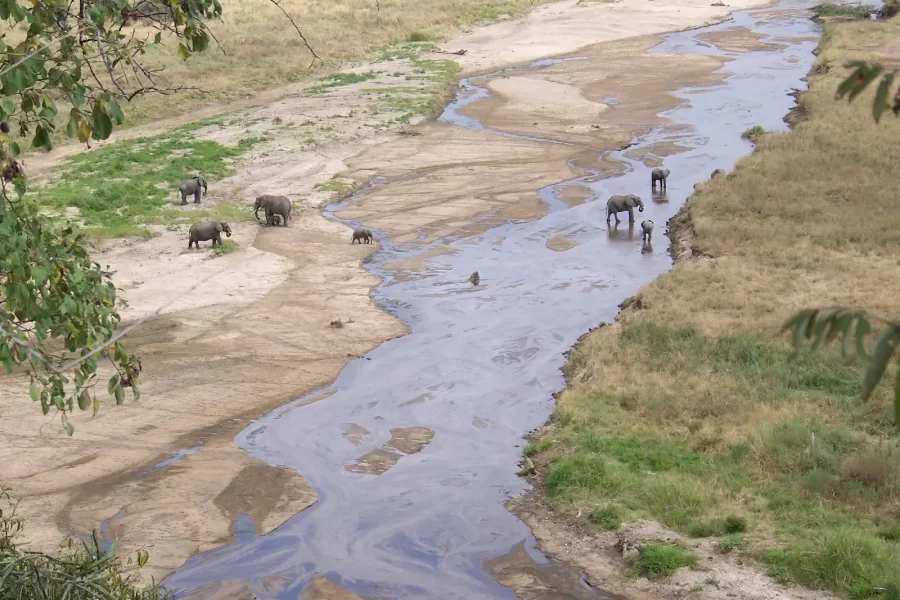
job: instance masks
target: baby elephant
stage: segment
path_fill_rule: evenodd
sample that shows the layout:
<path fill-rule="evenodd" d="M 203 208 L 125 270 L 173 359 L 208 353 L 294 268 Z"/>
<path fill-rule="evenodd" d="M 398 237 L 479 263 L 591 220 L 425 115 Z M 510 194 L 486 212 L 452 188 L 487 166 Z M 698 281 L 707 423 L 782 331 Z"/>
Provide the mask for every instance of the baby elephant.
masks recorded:
<path fill-rule="evenodd" d="M 356 228 L 353 232 L 351 242 L 351 244 L 358 241 L 361 245 L 364 242 L 368 244 L 372 244 L 373 236 L 371 231 L 365 228 Z"/>
<path fill-rule="evenodd" d="M 273 214 L 267 218 L 267 225 L 277 226 L 283 224 L 284 220 L 283 216 L 279 214 Z"/>
<path fill-rule="evenodd" d="M 670 174 L 670 170 L 665 168 L 653 168 L 651 176 L 651 180 L 652 188 L 655 189 L 656 187 L 656 183 L 659 182 L 660 184 L 660 189 L 667 189 L 667 178 Z"/>
<path fill-rule="evenodd" d="M 193 245 L 199 250 L 199 241 L 205 241 L 212 240 L 212 246 L 222 245 L 221 234 L 223 231 L 227 237 L 231 237 L 232 233 L 230 226 L 227 222 L 217 221 L 205 221 L 193 224 L 190 228 L 189 233 L 189 250 Z"/>
<path fill-rule="evenodd" d="M 642 235 L 642 239 L 643 243 L 648 244 L 651 242 L 652 233 L 654 226 L 653 220 L 646 220 L 641 222 Z"/>
<path fill-rule="evenodd" d="M 181 205 L 186 205 L 186 200 L 187 196 L 192 195 L 194 196 L 194 203 L 200 203 L 201 193 L 201 187 L 202 189 L 202 194 L 205 196 L 207 192 L 207 184 L 205 180 L 202 176 L 196 176 L 191 179 L 183 181 L 179 186 L 179 191 L 181 195 Z"/>

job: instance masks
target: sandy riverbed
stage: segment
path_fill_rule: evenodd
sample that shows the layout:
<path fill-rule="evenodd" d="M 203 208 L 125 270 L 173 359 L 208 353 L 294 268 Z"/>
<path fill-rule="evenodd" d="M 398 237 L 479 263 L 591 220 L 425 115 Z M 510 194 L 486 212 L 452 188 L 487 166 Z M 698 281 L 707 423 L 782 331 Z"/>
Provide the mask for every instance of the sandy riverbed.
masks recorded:
<path fill-rule="evenodd" d="M 192 555 L 230 540 L 235 519 L 246 512 L 263 534 L 315 501 L 315 494 L 297 472 L 268 466 L 236 449 L 232 437 L 251 420 L 332 380 L 348 360 L 405 331 L 401 323 L 376 307 L 367 294 L 378 281 L 359 264 L 375 248 L 349 244 L 349 229 L 327 221 L 311 205 L 286 228 L 262 228 L 252 223 L 235 224 L 235 238 L 242 250 L 219 258 L 181 253 L 185 232 L 164 232 L 149 241 L 116 241 L 98 251 L 97 261 L 111 266 L 129 304 L 126 320 L 144 316 L 177 299 L 128 338 L 130 347 L 143 356 L 143 401 L 117 408 L 107 401 L 97 418 L 76 417 L 77 435 L 70 440 L 29 402 L 23 379 L 5 377 L 0 391 L 1 483 L 14 491 L 33 546 L 49 549 L 68 533 L 86 533 L 106 520 L 126 553 L 144 545 L 151 551 L 150 574 L 160 579 Z M 607 58 L 605 72 L 587 72 L 574 61 L 525 77 L 493 80 L 491 98 L 467 108 L 488 126 L 513 133 L 533 132 L 579 144 L 564 146 L 494 136 L 434 122 L 419 126 L 420 136 L 367 133 L 349 123 L 340 127 L 328 144 L 309 152 L 279 136 L 244 162 L 235 176 L 211 185 L 211 194 L 246 202 L 260 192 L 302 195 L 310 205 L 321 201 L 312 186 L 346 170 L 362 181 L 372 175 L 409 176 L 404 182 L 376 190 L 342 214 L 384 231 L 398 242 L 471 234 L 508 219 L 535 219 L 543 214 L 538 188 L 585 172 L 580 166 L 593 166 L 597 149 L 620 147 L 632 134 L 658 122 L 655 114 L 676 104 L 669 92 L 688 84 L 715 81 L 720 59 L 647 56 L 654 33 L 702 25 L 735 10 L 764 2 L 743 1 L 713 8 L 708 0 L 626 0 L 613 4 L 566 1 L 542 8 L 523 20 L 499 23 L 449 40 L 445 49 L 468 48 L 461 66 L 470 73 L 606 42 L 583 51 Z M 263 93 L 243 117 L 287 116 L 327 111 L 351 111 L 358 101 L 351 86 L 326 99 L 286 97 L 284 91 Z M 78 148 L 68 147 L 28 162 L 38 172 L 46 172 L 58 158 Z M 605 97 L 634 98 L 633 69 L 640 71 L 642 101 L 606 106 Z M 187 449 L 185 457 L 154 469 L 148 468 Z M 229 128 L 197 133 L 226 140 Z M 201 288 L 181 298 L 190 285 L 209 277 Z M 596 110 L 591 124 L 578 119 L 587 109 Z M 353 320 L 339 329 L 329 326 L 334 319 Z M 174 124 L 142 127 L 143 135 Z M 493 218 L 476 222 L 476 216 L 493 211 Z M 208 109 L 185 122 L 216 114 Z"/>

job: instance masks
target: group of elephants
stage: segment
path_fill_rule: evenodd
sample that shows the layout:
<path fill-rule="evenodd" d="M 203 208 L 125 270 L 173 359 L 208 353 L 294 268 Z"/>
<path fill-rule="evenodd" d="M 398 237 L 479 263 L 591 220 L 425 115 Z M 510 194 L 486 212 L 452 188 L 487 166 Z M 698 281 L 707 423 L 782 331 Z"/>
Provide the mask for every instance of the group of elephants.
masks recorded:
<path fill-rule="evenodd" d="M 262 195 L 256 198 L 254 208 L 254 217 L 259 221 L 258 212 L 260 208 L 264 208 L 267 225 L 281 225 L 286 226 L 291 219 L 292 204 L 286 196 Z M 222 245 L 221 234 L 225 233 L 228 238 L 232 235 L 230 225 L 223 221 L 204 221 L 193 224 L 189 231 L 189 249 L 193 246 L 199 248 L 199 242 L 212 240 L 212 246 Z M 630 225 L 634 223 L 634 214 L 633 210 L 636 206 L 639 212 L 644 212 L 644 203 L 637 194 L 612 195 L 607 202 L 607 225 L 609 226 L 611 217 L 615 217 L 615 226 L 620 225 L 619 212 L 628 212 Z M 179 187 L 182 205 L 187 205 L 186 198 L 193 194 L 195 204 L 200 204 L 201 194 L 205 196 L 207 192 L 207 184 L 203 176 L 196 176 L 181 183 Z M 667 190 L 667 180 L 671 170 L 664 168 L 653 168 L 651 175 L 651 186 L 655 190 L 658 182 L 661 190 Z M 370 230 L 363 228 L 356 228 L 352 234 L 351 243 L 372 243 L 374 236 Z M 641 222 L 642 242 L 647 246 L 651 241 L 654 224 L 652 220 L 645 220 Z M 723 172 L 718 168 L 711 174 L 712 179 Z"/>
<path fill-rule="evenodd" d="M 644 204 L 639 196 L 632 194 L 627 195 L 614 195 L 609 198 L 607 204 L 607 225 L 609 226 L 611 217 L 615 217 L 615 225 L 619 226 L 620 220 L 617 213 L 628 211 L 630 225 L 634 223 L 633 209 L 637 207 L 639 212 L 644 212 Z M 658 182 L 661 191 L 667 189 L 667 179 L 670 174 L 670 170 L 666 168 L 654 168 L 651 173 L 651 187 L 655 190 Z M 653 220 L 646 220 L 641 222 L 642 236 L 642 241 L 645 245 L 650 243 L 654 226 Z M 722 169 L 715 169 L 710 178 L 714 178 L 723 173 Z"/>
<path fill-rule="evenodd" d="M 279 196 L 266 194 L 256 197 L 254 208 L 254 217 L 259 221 L 258 212 L 260 208 L 264 209 L 267 225 L 281 225 L 286 227 L 291 218 L 292 206 L 290 199 L 285 196 Z M 199 242 L 212 240 L 212 246 L 222 245 L 221 233 L 231 238 L 232 233 L 229 223 L 222 221 L 202 221 L 192 225 L 189 230 L 189 249 L 193 247 L 199 249 Z M 208 190 L 207 181 L 199 175 L 180 183 L 179 188 L 182 206 L 187 205 L 187 196 L 194 196 L 194 204 L 199 204 L 202 196 L 206 195 Z M 353 233 L 351 240 L 351 244 L 355 242 L 372 244 L 374 237 L 370 230 L 363 228 L 356 228 Z"/>
<path fill-rule="evenodd" d="M 281 225 L 286 226 L 291 219 L 292 206 L 290 200 L 285 196 L 266 195 L 256 197 L 254 208 L 254 217 L 259 220 L 258 212 L 260 208 L 264 209 L 267 225 Z M 189 243 L 188 248 L 194 247 L 199 248 L 199 242 L 212 240 L 212 246 L 222 245 L 221 233 L 225 233 L 228 238 L 232 235 L 230 225 L 224 221 L 202 221 L 192 225 L 189 230 Z M 188 180 L 183 181 L 179 186 L 179 192 L 181 196 L 181 205 L 186 205 L 188 196 L 194 196 L 194 204 L 199 204 L 202 196 L 206 196 L 208 188 L 207 183 L 202 176 L 196 176 Z"/>

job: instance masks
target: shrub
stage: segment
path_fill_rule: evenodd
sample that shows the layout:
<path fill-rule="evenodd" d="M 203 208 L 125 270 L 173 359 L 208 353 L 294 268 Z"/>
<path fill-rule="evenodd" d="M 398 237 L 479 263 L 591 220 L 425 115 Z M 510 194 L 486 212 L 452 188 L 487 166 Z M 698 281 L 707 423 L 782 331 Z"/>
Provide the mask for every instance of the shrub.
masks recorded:
<path fill-rule="evenodd" d="M 733 515 L 729 515 L 725 519 L 723 526 L 725 533 L 729 534 L 744 533 L 747 529 L 747 523 L 745 518 Z"/>
<path fill-rule="evenodd" d="M 650 578 L 665 577 L 670 575 L 680 568 L 685 567 L 691 567 L 697 565 L 697 556 L 678 545 L 661 543 L 648 543 L 641 548 L 640 553 L 633 566 L 633 571 L 637 574 Z"/>
<path fill-rule="evenodd" d="M 594 523 L 609 531 L 616 530 L 621 526 L 622 520 L 621 510 L 616 504 L 610 504 L 605 506 L 595 508 L 589 516 L 589 520 Z"/>

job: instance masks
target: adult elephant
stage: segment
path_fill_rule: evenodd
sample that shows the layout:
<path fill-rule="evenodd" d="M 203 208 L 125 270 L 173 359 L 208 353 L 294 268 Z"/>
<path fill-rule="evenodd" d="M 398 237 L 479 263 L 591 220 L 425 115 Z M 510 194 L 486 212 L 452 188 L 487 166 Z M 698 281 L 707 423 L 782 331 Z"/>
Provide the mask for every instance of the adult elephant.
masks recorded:
<path fill-rule="evenodd" d="M 194 203 L 200 203 L 201 193 L 205 196 L 207 192 L 207 182 L 203 177 L 198 175 L 188 180 L 182 181 L 179 186 L 179 191 L 181 195 L 181 205 L 186 205 L 186 200 L 187 196 L 192 195 L 194 196 Z"/>
<path fill-rule="evenodd" d="M 607 222 L 608 226 L 612 216 L 615 216 L 616 225 L 620 224 L 620 220 L 617 213 L 627 211 L 629 215 L 629 223 L 634 223 L 633 207 L 638 207 L 639 212 L 644 212 L 644 204 L 640 197 L 636 195 L 631 194 L 629 195 L 615 195 L 610 197 L 607 203 Z"/>
<path fill-rule="evenodd" d="M 651 173 L 651 180 L 652 188 L 655 189 L 658 181 L 660 190 L 667 189 L 667 179 L 670 174 L 670 170 L 666 168 L 654 168 Z"/>
<path fill-rule="evenodd" d="M 262 195 L 256 198 L 254 209 L 254 215 L 257 221 L 259 221 L 258 210 L 264 208 L 267 224 L 273 223 L 273 215 L 281 215 L 282 225 L 287 226 L 290 219 L 292 209 L 290 200 L 286 196 Z"/>
<path fill-rule="evenodd" d="M 232 233 L 230 226 L 227 222 L 219 221 L 206 221 L 193 224 L 189 230 L 189 250 L 193 245 L 199 250 L 199 241 L 205 241 L 212 240 L 212 246 L 222 245 L 221 233 L 225 233 L 227 237 L 231 237 Z"/>

